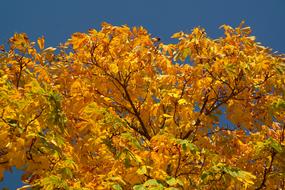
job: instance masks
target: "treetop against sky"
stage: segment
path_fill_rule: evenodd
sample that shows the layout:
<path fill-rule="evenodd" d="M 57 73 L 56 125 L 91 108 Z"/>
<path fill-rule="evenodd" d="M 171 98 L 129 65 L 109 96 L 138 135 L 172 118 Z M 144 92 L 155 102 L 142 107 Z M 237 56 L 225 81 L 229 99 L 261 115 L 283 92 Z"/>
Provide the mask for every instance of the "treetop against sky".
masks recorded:
<path fill-rule="evenodd" d="M 73 190 L 86 189 L 132 189 L 136 190 L 155 189 L 285 189 L 285 144 L 284 140 L 285 132 L 285 96 L 285 62 L 284 55 L 274 53 L 268 48 L 256 42 L 255 37 L 251 35 L 251 29 L 242 23 L 235 28 L 225 25 L 221 26 L 225 35 L 216 39 L 209 38 L 203 28 L 195 28 L 189 33 L 179 32 L 172 35 L 177 43 L 165 44 L 152 36 L 142 27 L 115 26 L 103 22 L 101 30 L 90 29 L 87 33 L 76 32 L 64 43 L 55 48 L 46 46 L 45 37 L 40 37 L 33 43 L 25 33 L 17 33 L 9 39 L 8 46 L 1 46 L 0 61 L 0 140 L 5 139 L 0 146 L 0 177 L 12 167 L 23 170 L 22 180 L 24 184 L 21 189 L 68 189 Z"/>

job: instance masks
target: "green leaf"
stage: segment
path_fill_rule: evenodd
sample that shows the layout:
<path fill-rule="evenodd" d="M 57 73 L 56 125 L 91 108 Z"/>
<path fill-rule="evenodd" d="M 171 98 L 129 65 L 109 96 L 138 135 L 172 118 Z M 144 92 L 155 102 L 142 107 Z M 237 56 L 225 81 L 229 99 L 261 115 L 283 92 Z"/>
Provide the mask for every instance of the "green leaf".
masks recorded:
<path fill-rule="evenodd" d="M 13 119 L 9 119 L 8 124 L 10 125 L 8 126 L 17 127 L 18 125 L 18 120 Z"/>
<path fill-rule="evenodd" d="M 285 108 L 285 100 L 280 98 L 276 100 L 272 105 L 273 109 L 276 110 L 284 110 Z"/>
<path fill-rule="evenodd" d="M 257 177 L 255 176 L 249 172 L 241 170 L 237 168 L 231 168 L 233 167 L 223 165 L 223 166 L 220 167 L 222 171 L 223 171 L 228 174 L 242 182 L 246 184 L 251 184 L 255 183 L 252 181 Z"/>
<path fill-rule="evenodd" d="M 119 184 L 115 184 L 111 187 L 115 190 L 123 190 L 121 186 Z"/>
<path fill-rule="evenodd" d="M 67 184 L 65 180 L 62 180 L 60 177 L 53 175 L 47 177 L 42 179 L 40 183 L 45 186 L 45 189 L 49 189 L 50 190 L 59 188 L 62 189 L 69 189 Z"/>
<path fill-rule="evenodd" d="M 151 180 L 147 180 L 144 184 L 145 187 L 157 187 L 159 189 L 163 188 L 163 185 L 156 180 L 154 179 L 149 179 Z"/>
<path fill-rule="evenodd" d="M 182 144 L 182 148 L 184 152 L 185 151 L 187 150 L 187 145 L 186 144 Z"/>
<path fill-rule="evenodd" d="M 135 185 L 133 188 L 133 190 L 148 190 L 143 186 L 145 185 L 141 184 L 139 185 Z"/>
<path fill-rule="evenodd" d="M 67 176 L 68 178 L 72 178 L 73 176 L 73 174 L 70 168 L 63 168 L 62 171 L 63 175 Z"/>
<path fill-rule="evenodd" d="M 188 148 L 192 153 L 197 153 L 199 151 L 198 147 L 194 144 L 185 139 L 184 140 L 180 139 L 177 139 L 176 142 L 182 146 L 183 151 L 187 151 Z"/>
<path fill-rule="evenodd" d="M 265 150 L 272 149 L 279 153 L 282 153 L 283 151 L 283 149 L 281 145 L 274 139 L 270 137 L 266 141 L 262 142 L 257 142 L 255 146 L 255 149 L 258 155 L 261 151 Z"/>
<path fill-rule="evenodd" d="M 203 172 L 201 176 L 200 175 L 201 180 L 204 180 L 208 177 L 209 173 L 207 172 Z"/>
<path fill-rule="evenodd" d="M 147 167 L 145 166 L 143 166 L 139 168 L 136 172 L 137 174 L 142 175 L 147 174 Z"/>
<path fill-rule="evenodd" d="M 138 140 L 130 133 L 129 132 L 125 132 L 121 134 L 122 137 L 130 141 L 136 148 L 141 149 L 142 149 L 142 147 Z"/>
<path fill-rule="evenodd" d="M 131 162 L 129 158 L 130 157 L 127 157 L 124 159 L 124 163 L 127 168 L 129 168 L 131 166 Z"/>
<path fill-rule="evenodd" d="M 177 184 L 176 179 L 172 177 L 166 181 L 168 185 L 173 186 Z"/>
<path fill-rule="evenodd" d="M 277 141 L 270 137 L 270 138 L 266 140 L 269 146 L 279 153 L 281 153 L 283 151 L 282 147 Z"/>
<path fill-rule="evenodd" d="M 143 184 L 146 186 L 152 186 L 161 185 L 156 181 L 158 180 L 152 179 L 148 180 Z"/>

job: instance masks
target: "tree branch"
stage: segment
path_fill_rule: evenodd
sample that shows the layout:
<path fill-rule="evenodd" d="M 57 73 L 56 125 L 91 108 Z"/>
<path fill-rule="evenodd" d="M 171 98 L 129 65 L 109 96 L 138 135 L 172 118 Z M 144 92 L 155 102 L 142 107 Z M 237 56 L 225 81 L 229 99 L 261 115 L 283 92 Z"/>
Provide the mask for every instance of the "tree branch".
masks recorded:
<path fill-rule="evenodd" d="M 127 92 L 127 87 L 125 87 L 123 88 L 127 99 L 129 102 L 132 108 L 134 113 L 140 124 L 144 133 L 144 135 L 149 141 L 151 138 L 143 121 L 141 117 L 140 118 L 140 114 L 139 112 L 136 108 L 130 96 L 128 90 Z"/>
<path fill-rule="evenodd" d="M 266 187 L 266 183 L 265 185 L 267 178 L 267 177 L 272 168 L 273 163 L 276 153 L 273 149 L 273 152 L 271 154 L 271 159 L 270 163 L 268 167 L 266 167 L 266 164 L 264 168 L 263 178 L 261 183 L 260 186 L 255 189 L 256 190 L 260 190 L 265 187 Z"/>

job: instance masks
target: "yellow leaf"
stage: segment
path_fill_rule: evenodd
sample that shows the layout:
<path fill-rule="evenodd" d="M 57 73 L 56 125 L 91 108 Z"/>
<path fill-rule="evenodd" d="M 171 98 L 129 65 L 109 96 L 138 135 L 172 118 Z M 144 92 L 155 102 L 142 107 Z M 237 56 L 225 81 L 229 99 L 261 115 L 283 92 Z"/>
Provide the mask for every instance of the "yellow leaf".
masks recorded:
<path fill-rule="evenodd" d="M 176 32 L 178 33 L 174 33 L 171 37 L 172 38 L 179 38 L 183 36 L 185 34 L 182 32 Z"/>
<path fill-rule="evenodd" d="M 0 45 L 0 51 L 5 51 L 5 49 L 4 45 Z"/>
<path fill-rule="evenodd" d="M 24 33 L 18 34 L 16 33 L 13 37 L 9 39 L 9 40 L 11 47 L 17 49 L 21 51 L 25 51 L 30 45 L 30 42 L 26 34 Z"/>
<path fill-rule="evenodd" d="M 108 97 L 104 97 L 104 100 L 108 102 L 112 102 L 112 99 Z"/>
<path fill-rule="evenodd" d="M 47 53 L 51 53 L 55 51 L 56 49 L 57 48 L 49 47 L 45 49 L 46 54 Z"/>
<path fill-rule="evenodd" d="M 163 116 L 167 118 L 171 118 L 172 116 L 168 114 L 163 114 Z"/>
<path fill-rule="evenodd" d="M 179 94 L 170 92 L 169 94 L 168 92 L 168 95 L 175 98 L 179 98 L 180 95 Z"/>
<path fill-rule="evenodd" d="M 76 96 L 77 94 L 81 92 L 81 85 L 82 85 L 80 81 L 81 80 L 77 80 L 73 82 L 71 86 L 70 93 L 71 91 L 71 94 Z"/>
<path fill-rule="evenodd" d="M 76 50 L 81 48 L 85 46 L 86 44 L 87 46 L 88 40 L 88 35 L 81 33 L 78 32 L 73 34 L 71 39 L 68 41 L 73 45 L 73 49 L 75 49 Z"/>
<path fill-rule="evenodd" d="M 111 63 L 113 64 L 110 64 L 110 68 L 111 72 L 116 73 L 114 74 L 118 73 L 118 69 L 119 70 L 117 65 L 115 63 Z"/>
<path fill-rule="evenodd" d="M 39 38 L 38 38 L 37 42 L 40 49 L 40 50 L 44 49 L 44 46 L 45 38 L 43 37 Z"/>
<path fill-rule="evenodd" d="M 178 102 L 179 105 L 182 105 L 187 103 L 188 102 L 184 99 L 180 99 Z"/>

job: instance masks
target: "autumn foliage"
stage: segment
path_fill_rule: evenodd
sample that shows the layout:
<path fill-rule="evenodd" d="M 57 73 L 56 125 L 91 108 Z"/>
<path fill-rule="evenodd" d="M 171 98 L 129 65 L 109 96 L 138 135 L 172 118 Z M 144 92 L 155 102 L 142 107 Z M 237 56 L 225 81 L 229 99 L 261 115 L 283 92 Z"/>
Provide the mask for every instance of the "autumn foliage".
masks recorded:
<path fill-rule="evenodd" d="M 218 39 L 210 39 L 202 28 L 196 28 L 189 34 L 180 32 L 173 35 L 177 40 L 177 44 L 164 44 L 153 37 L 142 27 L 113 26 L 104 22 L 100 31 L 92 29 L 85 33 L 76 33 L 65 43 L 56 48 L 46 47 L 44 37 L 39 38 L 36 43 L 29 40 L 25 33 L 17 34 L 9 39 L 8 46 L 1 46 L 0 63 L 0 174 L 3 179 L 3 171 L 15 166 L 25 172 L 21 179 L 27 184 L 20 189 L 57 189 L 81 190 L 95 189 L 174 190 L 185 189 L 285 189 L 285 98 L 285 57 L 275 53 L 256 42 L 249 27 L 238 26 L 236 29 L 226 25 L 222 26 L 225 36 Z"/>

